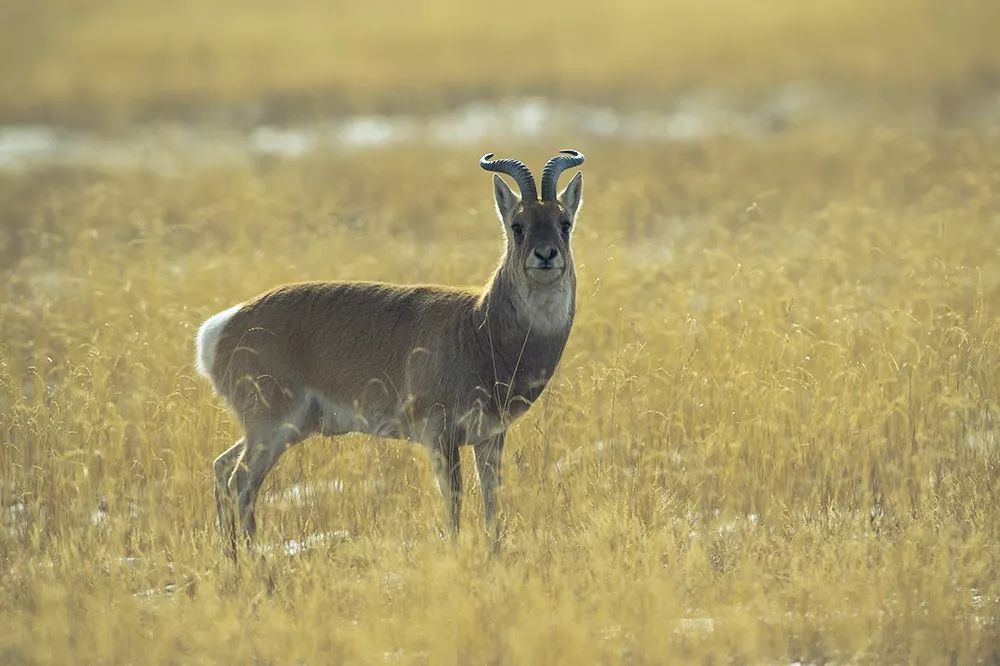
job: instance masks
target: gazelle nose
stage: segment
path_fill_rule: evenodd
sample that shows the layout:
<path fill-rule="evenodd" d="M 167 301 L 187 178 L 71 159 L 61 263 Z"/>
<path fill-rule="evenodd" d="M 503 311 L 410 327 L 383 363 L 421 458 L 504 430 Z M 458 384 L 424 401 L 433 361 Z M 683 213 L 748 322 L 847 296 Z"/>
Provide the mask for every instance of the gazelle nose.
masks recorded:
<path fill-rule="evenodd" d="M 533 251 L 534 255 L 539 259 L 543 261 L 549 261 L 556 257 L 558 253 L 557 247 L 550 243 L 546 243 L 535 247 Z"/>

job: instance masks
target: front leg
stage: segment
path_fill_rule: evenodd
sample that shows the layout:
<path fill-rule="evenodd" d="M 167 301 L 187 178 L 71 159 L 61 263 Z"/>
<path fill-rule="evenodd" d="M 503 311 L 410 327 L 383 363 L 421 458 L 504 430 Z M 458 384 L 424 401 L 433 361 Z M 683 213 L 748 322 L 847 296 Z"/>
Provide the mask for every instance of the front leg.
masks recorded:
<path fill-rule="evenodd" d="M 457 444 L 447 443 L 432 452 L 432 459 L 439 486 L 440 491 L 445 502 L 446 514 L 453 538 L 457 536 L 459 531 L 460 519 L 462 484 L 459 448 Z"/>
<path fill-rule="evenodd" d="M 485 520 L 488 532 L 492 534 L 494 550 L 498 549 L 503 528 L 498 511 L 498 494 L 501 481 L 501 461 L 505 437 L 504 432 L 492 438 L 474 445 L 476 464 L 481 488 L 483 495 Z"/>

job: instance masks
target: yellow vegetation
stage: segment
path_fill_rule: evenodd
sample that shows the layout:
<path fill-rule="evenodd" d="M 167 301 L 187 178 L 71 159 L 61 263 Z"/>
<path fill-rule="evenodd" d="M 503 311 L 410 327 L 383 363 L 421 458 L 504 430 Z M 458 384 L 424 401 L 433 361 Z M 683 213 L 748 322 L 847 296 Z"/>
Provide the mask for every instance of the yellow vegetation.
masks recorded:
<path fill-rule="evenodd" d="M 724 141 L 669 149 L 588 145 L 588 200 L 574 241 L 580 270 L 580 313 L 557 382 L 509 437 L 505 497 L 512 517 L 504 554 L 490 560 L 470 465 L 463 537 L 455 547 L 437 538 L 441 508 L 427 460 L 417 447 L 365 438 L 309 441 L 284 457 L 261 499 L 263 563 L 247 559 L 237 573 L 226 564 L 214 530 L 209 461 L 235 439 L 235 425 L 191 367 L 193 330 L 206 315 L 280 281 L 310 277 L 466 283 L 485 279 L 500 247 L 487 178 L 466 150 L 404 151 L 348 159 L 193 172 L 177 178 L 138 173 L 42 172 L 4 179 L 4 284 L 0 310 L 4 532 L 0 652 L 6 661 L 370 660 L 570 663 L 580 659 L 659 661 L 665 658 L 890 660 L 996 659 L 1000 585 L 1000 434 L 998 430 L 1000 265 L 996 250 L 1000 140 L 947 132 L 928 140 L 886 134 L 877 139 L 804 133 L 766 141 Z M 283 553 L 292 539 L 306 547 L 293 557 Z"/>
<path fill-rule="evenodd" d="M 982 125 L 958 130 L 937 122 L 877 130 L 815 122 L 770 135 L 649 144 L 548 135 L 537 145 L 441 146 L 413 142 L 387 149 L 164 171 L 44 166 L 0 175 L 0 663 L 578 663 L 997 662 L 1000 650 L 1000 135 Z M 296 114 L 335 110 L 321 100 L 343 99 L 343 109 L 445 105 L 458 97 L 476 98 L 502 72 L 491 94 L 547 91 L 609 101 L 645 100 L 693 82 L 755 90 L 798 77 L 918 96 L 966 90 L 997 53 L 986 41 L 996 3 L 712 3 L 717 15 L 680 3 L 624 3 L 628 11 L 564 2 L 519 7 L 386 4 L 235 2 L 102 2 L 19 3 L 20 29 L 0 27 L 0 116 L 105 123 L 278 98 L 289 90 Z M 261 494 L 259 552 L 234 567 L 225 559 L 214 523 L 211 459 L 234 442 L 238 428 L 192 367 L 194 331 L 206 316 L 282 281 L 330 278 L 467 284 L 484 282 L 502 247 L 488 177 L 475 164 L 487 149 L 537 164 L 567 144 L 586 152 L 584 208 L 573 240 L 580 279 L 578 318 L 556 380 L 508 437 L 503 496 L 510 515 L 504 549 L 492 558 L 468 452 L 463 534 L 455 545 L 440 537 L 442 506 L 422 449 L 367 437 L 310 440 L 285 455 Z"/>
<path fill-rule="evenodd" d="M 657 103 L 676 91 L 718 84 L 751 96 L 791 80 L 820 80 L 878 100 L 929 99 L 946 107 L 963 93 L 988 91 L 1000 77 L 1000 53 L 995 45 L 1000 5 L 992 0 L 896 0 L 831 2 L 715 0 L 709 4 L 681 1 L 620 0 L 601 4 L 566 0 L 508 5 L 441 0 L 338 2 L 331 0 L 231 0 L 154 2 L 150 0 L 0 0 L 0 117 L 114 124 L 145 117 L 205 117 L 206 111 L 241 104 L 245 113 L 260 113 L 270 117 L 313 116 L 346 110 L 438 110 L 460 101 L 512 94 L 541 94 L 597 101 Z"/>

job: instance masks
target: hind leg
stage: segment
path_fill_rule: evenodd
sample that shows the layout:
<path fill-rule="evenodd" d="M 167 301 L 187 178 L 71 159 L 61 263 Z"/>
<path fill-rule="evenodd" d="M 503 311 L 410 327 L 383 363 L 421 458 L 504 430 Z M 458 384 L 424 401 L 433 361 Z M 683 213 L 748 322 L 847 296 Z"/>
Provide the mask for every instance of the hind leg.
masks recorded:
<path fill-rule="evenodd" d="M 302 440 L 307 433 L 302 432 L 299 427 L 290 422 L 261 433 L 248 433 L 246 445 L 229 481 L 229 489 L 235 496 L 240 525 L 248 544 L 252 540 L 256 532 L 255 505 L 261 485 L 282 454 L 292 445 Z"/>
<path fill-rule="evenodd" d="M 244 444 L 228 479 L 227 490 L 236 503 L 236 516 L 246 543 L 250 543 L 256 532 L 255 504 L 262 482 L 286 449 L 317 430 L 322 421 L 322 414 L 315 399 L 305 390 L 297 390 L 290 388 L 303 385 L 299 378 L 278 378 L 264 372 L 253 373 L 256 381 L 239 383 L 230 401 L 241 420 L 245 433 Z"/>
<path fill-rule="evenodd" d="M 215 495 L 218 524 L 226 544 L 231 548 L 231 553 L 235 556 L 236 540 L 236 528 L 232 493 L 230 492 L 229 481 L 244 450 L 245 438 L 241 438 L 230 448 L 216 458 L 213 464 L 215 480 Z"/>

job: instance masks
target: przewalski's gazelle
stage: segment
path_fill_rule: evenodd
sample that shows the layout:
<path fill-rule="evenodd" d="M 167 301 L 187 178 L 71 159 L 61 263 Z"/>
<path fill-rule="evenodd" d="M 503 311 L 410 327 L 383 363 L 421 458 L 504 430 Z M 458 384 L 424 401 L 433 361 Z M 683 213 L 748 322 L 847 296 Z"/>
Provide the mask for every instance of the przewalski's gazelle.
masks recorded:
<path fill-rule="evenodd" d="M 504 255 L 486 286 L 477 291 L 435 286 L 407 286 L 368 282 L 314 282 L 283 285 L 208 318 L 197 333 L 197 366 L 239 417 L 246 435 L 214 461 L 215 487 L 219 523 L 235 555 L 237 518 L 248 541 L 255 533 L 255 501 L 263 480 L 287 447 L 316 432 L 329 436 L 358 432 L 416 441 L 429 448 L 452 531 L 458 531 L 461 500 L 460 445 L 473 445 L 488 526 L 497 530 L 497 495 L 505 431 L 540 396 L 560 360 L 574 319 L 576 279 L 569 239 L 582 201 L 582 173 L 578 173 L 557 197 L 557 181 L 563 170 L 583 164 L 583 154 L 567 150 L 547 161 L 542 174 L 540 200 L 531 171 L 519 160 L 481 158 L 481 168 L 513 177 L 521 191 L 518 197 L 498 174 L 493 179 L 496 208 L 507 238 Z"/>

